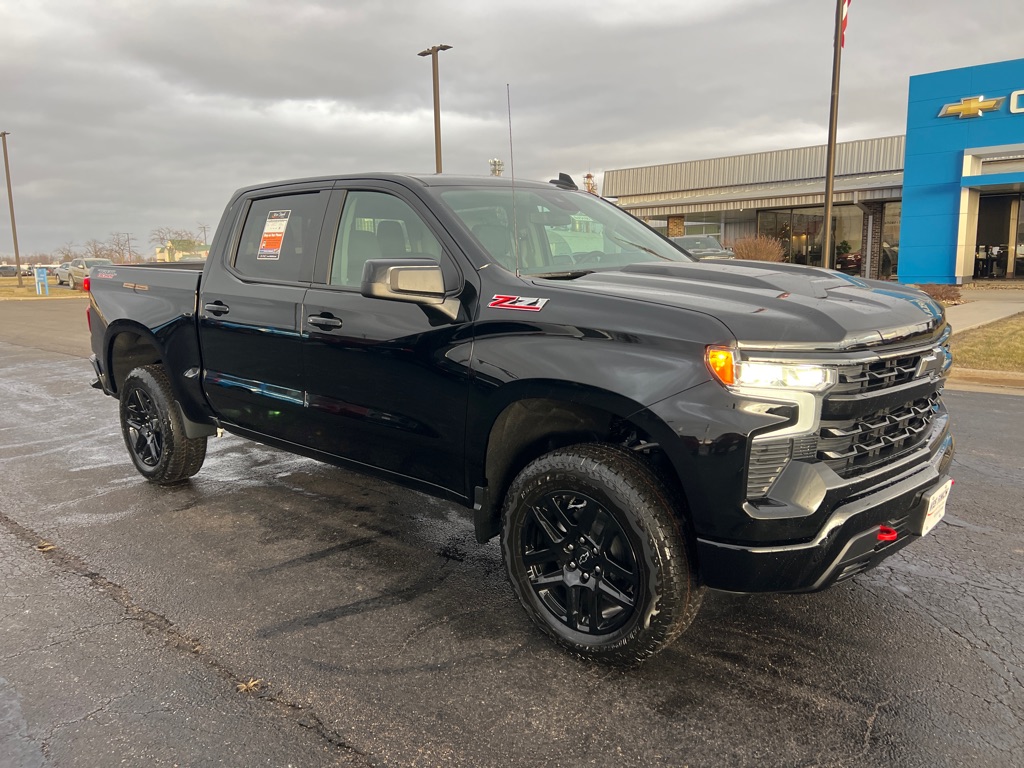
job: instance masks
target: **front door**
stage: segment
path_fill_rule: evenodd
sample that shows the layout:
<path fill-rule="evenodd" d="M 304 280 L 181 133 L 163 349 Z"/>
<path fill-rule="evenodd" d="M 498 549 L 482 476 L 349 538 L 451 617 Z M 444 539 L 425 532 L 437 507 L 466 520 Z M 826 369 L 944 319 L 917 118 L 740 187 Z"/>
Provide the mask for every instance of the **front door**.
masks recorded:
<path fill-rule="evenodd" d="M 324 231 L 324 239 L 333 238 L 333 248 L 321 248 L 323 267 L 318 263 L 317 277 L 307 293 L 302 311 L 304 347 L 303 364 L 307 402 L 315 428 L 310 444 L 324 452 L 465 496 L 464 444 L 469 385 L 469 307 L 464 307 L 456 321 L 432 308 L 410 303 L 363 297 L 359 291 L 365 262 L 377 258 L 430 258 L 441 263 L 451 295 L 462 293 L 463 275 L 452 255 L 455 247 L 417 200 L 392 189 L 350 189 L 334 193 L 344 200 L 335 232 Z"/>

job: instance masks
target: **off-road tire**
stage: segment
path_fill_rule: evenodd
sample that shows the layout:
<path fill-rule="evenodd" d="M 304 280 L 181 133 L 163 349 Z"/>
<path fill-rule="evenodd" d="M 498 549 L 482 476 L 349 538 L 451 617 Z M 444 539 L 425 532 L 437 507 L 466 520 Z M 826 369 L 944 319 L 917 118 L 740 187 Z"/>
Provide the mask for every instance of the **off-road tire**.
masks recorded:
<path fill-rule="evenodd" d="M 669 645 L 693 620 L 703 596 L 681 516 L 665 486 L 658 480 L 649 466 L 631 451 L 610 444 L 581 444 L 549 452 L 527 465 L 512 482 L 503 506 L 501 540 L 503 556 L 515 594 L 538 627 L 571 653 L 586 659 L 622 665 L 639 663 Z"/>
<path fill-rule="evenodd" d="M 123 437 L 135 467 L 146 479 L 159 484 L 168 485 L 182 482 L 199 471 L 206 456 L 207 437 L 188 438 L 167 376 L 162 367 L 155 364 L 132 369 L 121 386 L 119 412 Z"/>

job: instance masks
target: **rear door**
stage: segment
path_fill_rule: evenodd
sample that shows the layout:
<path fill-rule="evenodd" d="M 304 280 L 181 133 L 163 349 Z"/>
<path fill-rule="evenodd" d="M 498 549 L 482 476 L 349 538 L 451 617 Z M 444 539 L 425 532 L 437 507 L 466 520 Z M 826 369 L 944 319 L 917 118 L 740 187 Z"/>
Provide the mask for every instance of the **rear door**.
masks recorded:
<path fill-rule="evenodd" d="M 458 318 L 445 317 L 433 307 L 361 296 L 360 285 L 366 260 L 377 258 L 428 258 L 441 263 L 449 295 L 465 298 L 465 277 L 456 260 L 456 245 L 420 201 L 397 185 L 349 184 L 335 192 L 332 214 L 324 228 L 315 281 L 307 293 L 303 310 L 304 334 L 303 364 L 307 402 L 316 425 L 309 438 L 316 449 L 465 496 L 464 441 L 470 378 L 468 366 L 471 344 L 469 319 L 476 307 L 462 306 Z"/>
<path fill-rule="evenodd" d="M 300 443 L 305 432 L 300 311 L 304 294 L 311 279 L 319 237 L 331 190 L 322 185 L 297 185 L 252 194 L 238 206 L 231 239 L 220 253 L 209 256 L 222 261 L 207 266 L 199 301 L 199 332 L 204 364 L 204 391 L 222 420 L 248 431 Z"/>

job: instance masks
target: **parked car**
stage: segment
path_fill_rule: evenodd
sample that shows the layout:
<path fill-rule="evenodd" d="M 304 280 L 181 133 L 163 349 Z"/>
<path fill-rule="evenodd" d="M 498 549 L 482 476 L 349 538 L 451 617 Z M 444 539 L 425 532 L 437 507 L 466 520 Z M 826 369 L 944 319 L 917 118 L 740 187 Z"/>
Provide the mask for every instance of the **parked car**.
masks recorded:
<path fill-rule="evenodd" d="M 58 284 L 61 285 L 68 283 L 69 279 L 69 274 L 71 262 L 64 262 L 55 268 L 54 273 L 57 278 Z"/>
<path fill-rule="evenodd" d="M 733 249 L 725 248 L 714 236 L 706 235 L 686 235 L 669 238 L 675 243 L 683 248 L 694 257 L 701 260 L 735 259 Z"/>
<path fill-rule="evenodd" d="M 850 274 L 860 274 L 862 265 L 862 255 L 858 252 L 836 254 L 836 260 L 835 269 Z"/>
<path fill-rule="evenodd" d="M 68 283 L 72 290 L 77 289 L 82 283 L 85 277 L 89 275 L 90 270 L 94 267 L 112 265 L 113 262 L 109 259 L 101 258 L 79 258 L 72 261 L 70 265 L 68 276 Z"/>
<path fill-rule="evenodd" d="M 18 272 L 16 266 L 12 265 L 0 265 L 0 277 L 18 277 Z"/>

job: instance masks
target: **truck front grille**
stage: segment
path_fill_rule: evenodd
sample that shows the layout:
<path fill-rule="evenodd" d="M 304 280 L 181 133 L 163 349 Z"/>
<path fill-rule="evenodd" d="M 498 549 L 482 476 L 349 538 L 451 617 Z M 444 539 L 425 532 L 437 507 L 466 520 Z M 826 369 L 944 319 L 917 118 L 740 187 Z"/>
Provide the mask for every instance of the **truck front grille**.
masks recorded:
<path fill-rule="evenodd" d="M 937 391 L 927 396 L 892 408 L 882 409 L 853 419 L 822 421 L 819 435 L 817 456 L 842 477 L 850 477 L 911 451 L 926 439 L 931 425 L 939 410 L 940 399 Z"/>
<path fill-rule="evenodd" d="M 842 394 L 846 395 L 878 391 L 909 382 L 915 378 L 920 367 L 923 354 L 916 353 L 895 357 L 886 358 L 875 361 L 843 366 L 839 366 L 837 383 L 831 394 Z"/>
<path fill-rule="evenodd" d="M 788 463 L 797 460 L 815 460 L 825 463 L 842 478 L 851 478 L 868 472 L 911 453 L 927 442 L 937 418 L 942 413 L 941 392 L 951 361 L 948 345 L 949 327 L 935 345 L 886 354 L 882 352 L 872 359 L 837 365 L 837 382 L 828 392 L 823 402 L 817 431 L 792 438 L 773 438 L 770 432 L 752 439 L 747 479 L 747 498 L 754 499 L 765 497 Z"/>

